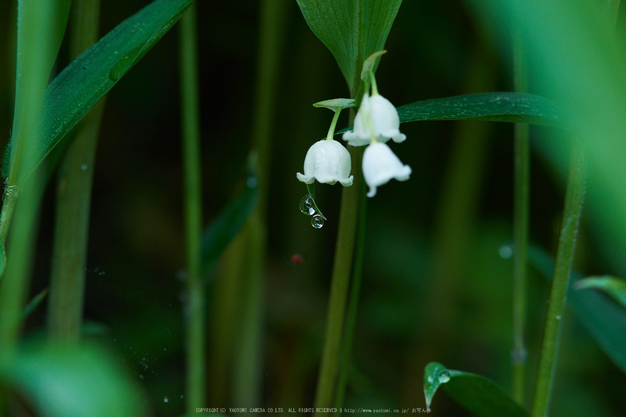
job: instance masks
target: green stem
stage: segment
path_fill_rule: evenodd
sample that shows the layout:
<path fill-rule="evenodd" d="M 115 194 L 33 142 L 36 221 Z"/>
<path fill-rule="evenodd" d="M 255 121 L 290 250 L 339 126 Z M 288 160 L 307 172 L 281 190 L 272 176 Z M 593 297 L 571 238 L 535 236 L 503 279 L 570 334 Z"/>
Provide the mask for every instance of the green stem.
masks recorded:
<path fill-rule="evenodd" d="M 334 408 L 341 409 L 343 405 L 350 367 L 350 358 L 359 300 L 362 276 L 362 269 L 364 256 L 366 223 L 366 184 L 361 180 L 361 199 L 359 207 L 358 222 L 358 229 L 355 260 L 350 292 L 350 296 L 347 319 L 346 320 L 344 340 L 341 350 L 341 360 Z M 342 414 L 339 411 L 334 415 L 338 416 Z"/>
<path fill-rule="evenodd" d="M 88 243 L 89 218 L 96 147 L 104 104 L 102 100 L 91 110 L 75 129 L 75 137 L 68 149 L 60 165 L 57 183 L 57 196 L 55 215 L 55 226 L 50 289 L 48 308 L 48 335 L 57 340 L 71 341 L 79 339 L 82 323 L 86 258 Z M 73 60 L 84 50 L 97 41 L 99 33 L 100 0 L 75 0 L 72 14 L 70 48 L 70 55 Z"/>
<path fill-rule="evenodd" d="M 337 123 L 340 114 L 344 107 L 340 107 L 336 109 L 327 134 L 326 140 L 333 140 L 333 138 Z"/>
<path fill-rule="evenodd" d="M 562 325 L 562 320 L 566 299 L 569 277 L 574 256 L 576 239 L 582 211 L 585 189 L 586 170 L 583 151 L 579 143 L 574 143 L 573 145 L 565 199 L 565 205 L 557 253 L 554 273 L 551 286 L 548 309 L 536 382 L 532 411 L 532 417 L 542 417 L 547 416 L 553 384 L 556 365 L 556 357 L 558 350 Z"/>
<path fill-rule="evenodd" d="M 332 275 L 327 316 L 327 323 L 325 339 L 314 404 L 316 408 L 327 408 L 332 407 L 341 342 L 344 329 L 344 322 L 354 250 L 356 226 L 361 187 L 362 175 L 356 175 L 352 186 L 343 189 L 340 211 L 339 224 Z M 355 147 L 349 147 L 352 158 L 353 171 L 358 172 L 355 167 L 361 167 L 362 151 Z M 354 117 L 354 112 L 351 112 L 351 123 Z"/>
<path fill-rule="evenodd" d="M 530 182 L 530 161 L 529 128 L 528 124 L 518 122 L 515 126 L 514 151 L 514 228 L 513 291 L 513 340 L 512 355 L 513 377 L 512 384 L 513 398 L 522 406 L 524 402 L 525 373 L 527 352 L 524 337 L 526 322 L 527 288 L 527 255 L 529 230 Z M 525 51 L 520 34 L 517 31 L 514 35 L 514 76 L 515 92 L 528 92 L 528 86 Z"/>
<path fill-rule="evenodd" d="M 3 204 L 0 213 L 0 243 L 5 247 L 8 234 L 10 224 L 19 194 L 19 189 L 17 185 L 10 186 L 6 185 L 4 191 L 3 200 Z"/>
<path fill-rule="evenodd" d="M 187 299 L 186 312 L 187 316 L 186 363 L 186 406 L 188 414 L 194 412 L 196 408 L 204 406 L 205 382 L 205 333 L 205 297 L 204 284 L 201 274 L 201 250 L 202 214 L 200 124 L 198 92 L 199 88 L 197 54 L 196 7 L 194 2 L 182 17 L 180 29 L 181 107 L 184 179 L 184 210 L 187 268 Z"/>

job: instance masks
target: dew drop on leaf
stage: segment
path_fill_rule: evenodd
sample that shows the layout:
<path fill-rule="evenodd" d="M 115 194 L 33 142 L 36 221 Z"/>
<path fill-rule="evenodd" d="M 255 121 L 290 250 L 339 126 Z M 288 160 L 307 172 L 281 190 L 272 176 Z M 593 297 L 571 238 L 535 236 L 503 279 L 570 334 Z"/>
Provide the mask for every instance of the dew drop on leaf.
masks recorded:
<path fill-rule="evenodd" d="M 315 214 L 316 210 L 315 211 L 313 200 L 310 195 L 307 194 L 301 199 L 299 207 L 301 212 L 306 215 L 310 215 L 311 216 Z"/>
<path fill-rule="evenodd" d="M 449 373 L 447 371 L 443 371 L 438 375 L 438 379 L 441 384 L 449 382 L 451 378 L 450 377 Z"/>
<path fill-rule="evenodd" d="M 324 219 L 322 215 L 316 214 L 311 219 L 311 225 L 316 229 L 320 229 L 322 228 L 324 224 Z"/>

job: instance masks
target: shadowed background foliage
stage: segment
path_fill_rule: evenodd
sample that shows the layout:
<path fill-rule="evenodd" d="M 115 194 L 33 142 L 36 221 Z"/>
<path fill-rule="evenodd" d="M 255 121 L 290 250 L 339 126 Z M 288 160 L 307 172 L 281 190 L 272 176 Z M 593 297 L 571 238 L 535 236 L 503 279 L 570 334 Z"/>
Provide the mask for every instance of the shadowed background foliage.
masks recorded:
<path fill-rule="evenodd" d="M 451 368 L 481 373 L 510 390 L 511 263 L 505 247 L 512 238 L 513 125 L 476 122 L 427 122 L 402 125 L 408 141 L 393 150 L 414 170 L 409 182 L 390 182 L 368 204 L 365 266 L 346 407 L 424 407 L 422 375 L 425 364 L 436 360 Z M 96 160 L 84 316 L 94 337 L 107 343 L 133 375 L 154 415 L 181 415 L 184 403 L 182 283 L 184 265 L 180 147 L 177 30 L 170 32 L 108 94 Z M 310 106 L 316 101 L 350 95 L 336 62 L 306 24 L 295 2 L 286 2 L 287 16 L 278 87 L 278 107 L 274 121 L 267 220 L 267 247 L 265 291 L 263 404 L 237 404 L 224 400 L 230 406 L 311 407 L 323 337 L 326 304 L 338 216 L 339 186 L 317 186 L 317 202 L 328 219 L 322 230 L 313 229 L 297 207 L 307 188 L 295 178 L 309 146 L 324 136 L 333 114 Z M 259 24 L 259 1 L 198 1 L 199 56 L 202 112 L 202 148 L 205 219 L 210 222 L 243 186 L 251 137 Z M 459 94 L 512 90 L 510 53 L 483 32 L 463 1 L 449 0 L 434 2 L 403 2 L 386 44 L 387 51 L 376 75 L 380 92 L 396 105 Z M 574 318 L 567 315 L 554 394 L 553 416 L 617 416 L 626 406 L 622 392 L 626 379 L 596 346 Z M 562 180 L 539 153 L 533 153 L 531 200 L 531 242 L 554 254 L 563 199 Z M 1 2 L 0 13 L 0 128 L 2 143 L 8 139 L 12 110 L 15 30 L 13 2 Z M 531 268 L 528 342 L 531 376 L 537 359 L 548 286 Z M 53 203 L 50 191 L 43 204 L 33 295 L 48 286 Z M 591 226 L 583 220 L 576 267 L 587 274 L 605 273 L 607 268 L 594 242 Z M 135 0 L 103 2 L 101 32 L 105 33 L 148 2 Z M 465 415 L 444 394 L 433 402 L 433 415 Z M 28 331 L 39 332 L 45 322 L 43 305 L 29 318 Z M 531 128 L 532 143 L 541 141 L 546 128 Z M 300 265 L 291 261 L 294 253 L 303 257 Z M 348 122 L 344 114 L 339 127 Z"/>

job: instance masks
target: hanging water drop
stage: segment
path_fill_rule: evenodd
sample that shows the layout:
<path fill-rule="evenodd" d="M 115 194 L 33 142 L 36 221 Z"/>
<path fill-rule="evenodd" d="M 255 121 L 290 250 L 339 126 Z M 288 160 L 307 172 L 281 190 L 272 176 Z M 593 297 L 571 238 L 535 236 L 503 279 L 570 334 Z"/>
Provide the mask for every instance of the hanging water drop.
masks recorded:
<path fill-rule="evenodd" d="M 164 403 L 168 403 L 169 401 L 168 397 L 164 397 L 163 399 Z"/>
<path fill-rule="evenodd" d="M 450 377 L 449 373 L 447 371 L 443 371 L 438 375 L 438 379 L 441 384 L 449 382 L 451 378 Z"/>
<path fill-rule="evenodd" d="M 314 202 L 311 196 L 307 194 L 301 199 L 299 207 L 301 212 L 304 214 L 312 216 L 316 213 L 315 207 L 314 206 Z"/>
<path fill-rule="evenodd" d="M 324 217 L 319 214 L 315 214 L 311 219 L 311 225 L 316 229 L 320 229 L 323 227 L 324 223 Z"/>

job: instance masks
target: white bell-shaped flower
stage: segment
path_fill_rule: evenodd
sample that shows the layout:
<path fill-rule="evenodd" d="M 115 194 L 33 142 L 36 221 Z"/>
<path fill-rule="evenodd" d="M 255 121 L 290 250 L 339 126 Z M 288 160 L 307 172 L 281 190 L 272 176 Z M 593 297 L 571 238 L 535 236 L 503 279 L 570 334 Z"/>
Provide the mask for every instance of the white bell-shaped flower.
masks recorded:
<path fill-rule="evenodd" d="M 398 143 L 405 140 L 406 136 L 399 131 L 400 122 L 397 110 L 389 100 L 377 93 L 370 97 L 368 94 L 364 94 L 359 109 L 355 118 L 353 131 L 347 132 L 343 134 L 343 140 L 348 141 L 349 145 L 356 146 L 362 146 L 367 145 L 371 142 L 373 138 L 380 142 L 384 143 L 391 139 Z"/>
<path fill-rule="evenodd" d="M 368 197 L 372 197 L 376 195 L 377 187 L 385 184 L 394 178 L 399 181 L 407 181 L 412 171 L 408 165 L 404 165 L 386 144 L 379 142 L 374 142 L 365 149 L 362 162 L 362 166 L 364 178 L 369 188 Z"/>
<path fill-rule="evenodd" d="M 306 155 L 304 165 L 304 175 L 297 172 L 297 179 L 307 184 L 311 184 L 316 180 L 321 183 L 334 184 L 339 181 L 343 186 L 351 186 L 353 182 L 353 176 L 350 175 L 351 167 L 351 158 L 347 149 L 337 141 L 324 139 L 317 142 L 310 147 Z"/>

